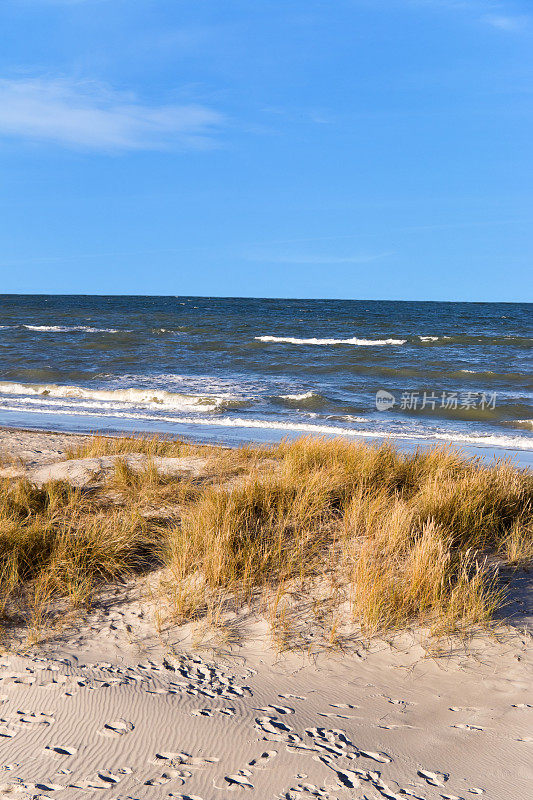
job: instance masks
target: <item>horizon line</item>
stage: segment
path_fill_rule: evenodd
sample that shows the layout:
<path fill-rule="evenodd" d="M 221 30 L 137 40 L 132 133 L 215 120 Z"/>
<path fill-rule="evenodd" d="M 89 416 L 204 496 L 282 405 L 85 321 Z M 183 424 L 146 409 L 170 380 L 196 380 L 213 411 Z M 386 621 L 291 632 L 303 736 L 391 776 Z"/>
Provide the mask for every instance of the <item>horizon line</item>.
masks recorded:
<path fill-rule="evenodd" d="M 246 295 L 198 295 L 148 294 L 126 293 L 120 294 L 106 293 L 44 292 L 0 292 L 0 298 L 17 297 L 103 297 L 120 298 L 124 297 L 139 298 L 163 298 L 168 299 L 173 298 L 177 299 L 182 298 L 224 300 L 257 300 L 310 301 L 333 302 L 362 302 L 381 303 L 385 302 L 398 303 L 451 303 L 509 305 L 533 305 L 533 300 L 445 300 L 423 299 L 360 298 L 293 297 L 274 296 L 270 297 Z"/>

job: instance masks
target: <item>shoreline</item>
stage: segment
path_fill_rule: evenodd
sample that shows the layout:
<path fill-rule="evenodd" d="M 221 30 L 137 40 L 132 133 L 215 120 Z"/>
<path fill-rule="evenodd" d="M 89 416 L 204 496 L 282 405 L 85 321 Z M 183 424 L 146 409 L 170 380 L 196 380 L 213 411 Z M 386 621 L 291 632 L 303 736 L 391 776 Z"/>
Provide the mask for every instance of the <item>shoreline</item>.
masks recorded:
<path fill-rule="evenodd" d="M 0 432 L 11 433 L 23 433 L 87 438 L 95 435 L 109 438 L 156 436 L 176 441 L 181 440 L 190 444 L 209 445 L 231 449 L 244 445 L 258 446 L 278 443 L 283 439 L 292 440 L 300 438 L 306 434 L 300 432 L 265 438 L 250 438 L 238 439 L 232 442 L 212 436 L 201 435 L 202 431 L 186 433 L 157 430 L 134 430 L 116 428 L 103 430 L 81 431 L 73 429 L 15 426 L 0 424 Z M 313 438 L 341 439 L 357 443 L 380 444 L 386 441 L 390 442 L 401 451 L 412 452 L 418 449 L 426 449 L 434 447 L 444 448 L 448 447 L 463 454 L 468 458 L 478 458 L 484 463 L 493 463 L 496 459 L 509 460 L 517 468 L 533 471 L 533 450 L 504 448 L 487 445 L 471 445 L 460 442 L 438 440 L 408 439 L 398 439 L 393 436 L 388 437 L 328 436 L 318 434 Z"/>

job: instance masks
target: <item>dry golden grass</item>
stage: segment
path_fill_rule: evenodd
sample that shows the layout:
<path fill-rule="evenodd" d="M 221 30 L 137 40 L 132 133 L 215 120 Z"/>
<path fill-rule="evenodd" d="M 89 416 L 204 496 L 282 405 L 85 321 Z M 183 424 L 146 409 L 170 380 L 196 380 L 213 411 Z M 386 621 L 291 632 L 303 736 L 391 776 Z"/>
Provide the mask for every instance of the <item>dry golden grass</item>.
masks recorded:
<path fill-rule="evenodd" d="M 132 453 L 142 453 L 153 456 L 182 456 L 186 451 L 188 455 L 190 446 L 182 442 L 157 436 L 121 437 L 110 437 L 95 435 L 86 439 L 82 444 L 72 448 L 68 448 L 65 453 L 66 458 L 81 458 Z"/>
<path fill-rule="evenodd" d="M 340 639 L 344 607 L 350 607 L 350 620 L 369 634 L 419 623 L 438 635 L 487 625 L 505 599 L 487 556 L 513 566 L 528 564 L 533 556 L 533 476 L 502 461 L 488 467 L 448 448 L 433 448 L 405 454 L 387 443 L 380 446 L 307 438 L 270 447 L 246 447 L 236 450 L 199 446 L 157 438 L 92 438 L 69 456 L 80 457 L 141 452 L 151 456 L 201 455 L 207 459 L 206 474 L 196 480 L 164 477 L 150 463 L 141 472 L 132 472 L 121 460 L 101 491 L 85 493 L 55 482 L 37 490 L 26 481 L 5 481 L 0 487 L 0 609 L 5 617 L 31 615 L 35 629 L 45 628 L 48 610 L 55 597 L 67 597 L 72 607 L 89 605 L 98 586 L 164 564 L 166 577 L 161 586 L 167 608 L 177 623 L 203 616 L 222 630 L 225 608 L 261 605 L 280 639 L 289 642 L 289 607 L 294 611 L 295 597 L 314 597 L 313 613 L 324 627 L 332 644 Z"/>
<path fill-rule="evenodd" d="M 148 569 L 156 563 L 157 549 L 161 550 L 161 538 L 136 511 L 101 507 L 64 483 L 52 482 L 39 490 L 24 480 L 3 481 L 0 487 L 0 615 L 7 622 L 19 619 L 30 621 L 37 627 L 43 627 L 47 609 L 55 597 L 66 597 L 72 608 L 90 605 L 94 590 L 99 585 Z"/>

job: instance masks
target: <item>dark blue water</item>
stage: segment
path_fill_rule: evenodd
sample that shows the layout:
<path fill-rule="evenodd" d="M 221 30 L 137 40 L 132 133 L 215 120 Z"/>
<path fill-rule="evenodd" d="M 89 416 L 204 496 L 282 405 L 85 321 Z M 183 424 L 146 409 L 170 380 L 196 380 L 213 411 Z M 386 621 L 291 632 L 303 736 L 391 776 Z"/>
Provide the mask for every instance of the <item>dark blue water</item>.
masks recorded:
<path fill-rule="evenodd" d="M 282 436 L 309 432 L 371 438 L 392 435 L 398 440 L 444 441 L 516 449 L 533 449 L 532 378 L 533 304 L 518 304 L 236 299 L 157 297 L 0 296 L 0 424 L 54 429 L 162 431 L 220 441 L 272 440 Z M 380 390 L 392 395 L 384 412 L 376 408 L 376 394 Z"/>

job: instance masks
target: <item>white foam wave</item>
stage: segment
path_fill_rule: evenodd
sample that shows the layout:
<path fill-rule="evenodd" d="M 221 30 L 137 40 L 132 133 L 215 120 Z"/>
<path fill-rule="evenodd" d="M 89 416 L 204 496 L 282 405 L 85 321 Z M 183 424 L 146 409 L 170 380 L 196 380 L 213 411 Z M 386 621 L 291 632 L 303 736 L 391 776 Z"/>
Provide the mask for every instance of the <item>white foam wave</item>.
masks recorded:
<path fill-rule="evenodd" d="M 257 340 L 267 343 L 281 343 L 298 344 L 321 345 L 326 345 L 349 344 L 357 346 L 372 346 L 395 345 L 402 345 L 408 340 L 404 339 L 395 339 L 391 338 L 374 340 L 353 338 L 345 339 L 330 339 L 283 337 L 265 335 L 253 337 Z"/>
<path fill-rule="evenodd" d="M 438 341 L 439 337 L 437 336 L 419 336 L 419 339 L 422 341 Z"/>
<path fill-rule="evenodd" d="M 460 442 L 467 444 L 489 447 L 493 447 L 514 449 L 533 450 L 533 438 L 526 439 L 521 437 L 511 437 L 491 435 L 475 435 L 448 433 L 435 434 L 433 438 L 439 440 L 443 440 L 455 443 Z M 423 437 L 427 439 L 432 437 Z M 417 436 L 416 438 L 422 438 Z"/>
<path fill-rule="evenodd" d="M 132 332 L 129 330 L 119 331 L 118 329 L 96 328 L 89 326 L 66 326 L 54 325 L 50 326 L 42 325 L 34 325 L 24 324 L 23 327 L 29 330 L 44 332 L 67 332 L 80 331 L 88 333 L 117 333 L 122 332 L 127 333 Z"/>
<path fill-rule="evenodd" d="M 312 391 L 309 391 L 301 394 L 289 394 L 279 395 L 280 398 L 286 400 L 298 401 L 310 399 L 320 396 Z"/>
<path fill-rule="evenodd" d="M 159 422 L 229 428 L 268 429 L 299 433 L 307 433 L 315 435 L 330 435 L 357 438 L 402 440 L 411 441 L 426 441 L 429 445 L 433 439 L 439 441 L 444 440 L 459 446 L 463 444 L 485 447 L 528 451 L 533 450 L 533 438 L 486 435 L 475 436 L 457 433 L 436 433 L 430 434 L 414 433 L 410 434 L 379 430 L 358 430 L 336 426 L 293 422 L 272 421 L 230 417 L 164 417 L 141 413 L 112 411 L 98 414 L 87 410 L 70 408 L 61 410 L 61 415 L 72 416 L 83 416 Z M 57 414 L 57 409 L 37 408 L 23 408 L 25 413 Z M 3 405 L 1 410 L 21 413 L 21 407 Z"/>
<path fill-rule="evenodd" d="M 46 398 L 60 398 L 95 401 L 153 407 L 155 406 L 185 411 L 196 410 L 200 411 L 215 410 L 222 407 L 226 404 L 236 404 L 242 401 L 238 398 L 220 395 L 192 394 L 177 393 L 161 390 L 128 388 L 122 389 L 92 389 L 79 386 L 75 386 L 52 384 L 27 384 L 7 382 L 0 382 L 0 394 L 13 395 L 39 396 Z"/>
<path fill-rule="evenodd" d="M 123 412 L 111 410 L 102 414 L 76 408 L 62 408 L 60 413 L 70 416 L 96 416 L 105 418 L 152 421 L 169 423 L 238 428 L 268 429 L 316 434 L 351 436 L 360 436 L 368 438 L 379 438 L 387 435 L 378 431 L 357 431 L 336 426 L 305 423 L 273 421 L 232 417 L 218 417 L 214 418 L 158 416 L 132 412 Z M 23 412 L 32 413 L 57 414 L 57 410 L 49 408 L 31 408 L 25 407 Z M 2 405 L 2 410 L 20 412 L 21 407 Z"/>
<path fill-rule="evenodd" d="M 533 430 L 533 420 L 529 419 L 525 419 L 523 420 L 513 420 L 509 423 L 508 424 L 518 427 L 526 429 Z"/>

